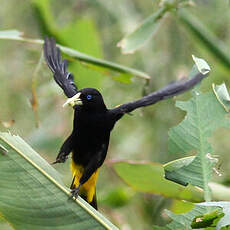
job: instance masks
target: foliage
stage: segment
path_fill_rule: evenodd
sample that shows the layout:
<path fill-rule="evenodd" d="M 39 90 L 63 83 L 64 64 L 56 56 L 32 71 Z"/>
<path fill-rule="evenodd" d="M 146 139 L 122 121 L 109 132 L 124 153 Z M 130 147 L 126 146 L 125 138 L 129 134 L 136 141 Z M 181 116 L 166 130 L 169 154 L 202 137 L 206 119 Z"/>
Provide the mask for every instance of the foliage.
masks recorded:
<path fill-rule="evenodd" d="M 131 34 L 118 43 L 118 47 L 121 47 L 124 54 L 131 53 L 133 53 L 136 49 L 140 48 L 143 44 L 145 42 L 150 39 L 157 30 L 160 25 L 161 19 L 167 11 L 167 8 L 160 8 L 157 12 L 150 16 Z"/>
<path fill-rule="evenodd" d="M 145 78 L 145 79 L 149 79 L 149 77 L 147 74 L 137 70 L 120 65 L 115 63 L 111 63 L 111 62 L 95 58 L 88 55 L 67 47 L 61 46 L 60 45 L 61 50 L 68 55 L 73 58 L 82 61 L 100 66 L 114 70 L 123 73 L 128 73 Z M 43 44 L 43 40 L 35 40 L 27 38 L 23 38 L 22 33 L 23 35 L 23 33 L 16 30 L 11 30 L 7 31 L 0 31 L 0 39 L 15 40 L 40 44 Z"/>
<path fill-rule="evenodd" d="M 186 189 L 185 187 L 165 179 L 164 176 L 164 167 L 160 164 L 148 162 L 144 163 L 136 162 L 128 162 L 122 161 L 124 162 L 114 162 L 114 168 L 117 174 L 130 186 L 135 190 L 142 192 L 155 194 L 159 194 L 164 196 L 177 199 L 181 199 L 194 202 L 198 202 L 203 200 L 203 195 L 201 191 L 195 187 L 189 186 Z"/>
<path fill-rule="evenodd" d="M 38 229 L 50 227 L 49 229 L 77 229 L 118 229 L 113 225 L 83 200 L 80 198 L 76 200 L 69 200 L 70 193 L 69 189 L 64 186 L 59 174 L 27 144 L 19 137 L 6 133 L 0 133 L 0 144 L 1 148 L 0 163 L 0 186 L 0 211 L 2 216 L 16 229 Z"/>
<path fill-rule="evenodd" d="M 220 215 L 218 212 L 217 215 L 216 215 L 219 221 L 218 222 L 216 225 L 216 229 L 219 230 L 223 228 L 223 227 L 230 226 L 230 202 L 206 202 L 198 204 L 204 207 L 219 207 L 223 209 L 223 215 Z M 207 222 L 205 227 L 208 227 L 212 224 L 208 223 Z M 204 217 L 204 221 L 201 222 L 205 222 L 205 218 Z"/>
<path fill-rule="evenodd" d="M 164 227 L 161 227 L 155 226 L 154 229 L 159 230 L 169 230 L 182 229 L 186 229 L 191 230 L 192 228 L 191 224 L 191 220 L 197 216 L 199 216 L 203 214 L 207 211 L 204 207 L 199 207 L 197 206 L 191 211 L 184 214 L 176 215 L 169 211 L 166 212 L 167 214 L 173 221 Z"/>
<path fill-rule="evenodd" d="M 24 1 L 19 4 L 17 0 L 2 1 L 0 12 L 1 29 L 6 31 L 0 33 L 0 49 L 1 105 L 0 120 L 1 130 L 9 130 L 20 135 L 44 157 L 50 162 L 54 159 L 59 147 L 71 129 L 72 116 L 70 110 L 62 110 L 63 99 L 58 88 L 51 79 L 50 73 L 42 62 L 41 46 L 44 35 L 55 36 L 69 62 L 69 67 L 74 74 L 79 87 L 95 87 L 101 90 L 109 107 L 134 99 L 159 88 L 178 77 L 187 76 L 191 65 L 191 54 L 196 54 L 209 62 L 212 68 L 211 76 L 202 83 L 202 90 L 196 87 L 191 99 L 187 100 L 188 95 L 177 97 L 176 109 L 172 100 L 166 101 L 123 118 L 113 131 L 107 163 L 102 168 L 97 189 L 97 195 L 99 199 L 99 211 L 107 216 L 121 229 L 189 229 L 198 227 L 208 229 L 228 229 L 229 204 L 222 201 L 229 201 L 229 122 L 229 95 L 227 91 L 229 84 L 229 54 L 230 36 L 228 23 L 230 18 L 228 1 L 165 0 L 149 1 L 128 0 L 68 1 L 67 5 L 60 0 L 40 0 Z M 8 144 L 1 141 L 0 151 L 7 154 L 0 156 L 3 161 L 17 155 L 20 164 L 12 160 L 12 165 L 3 173 L 10 171 L 11 166 L 24 168 L 30 165 L 24 158 L 20 158 L 16 150 L 7 153 Z M 70 186 L 71 180 L 68 164 L 54 166 L 63 176 L 64 185 Z M 15 189 L 8 191 L 11 187 L 1 185 L 1 191 L 6 190 L 8 194 L 0 192 L 3 201 L 18 198 L 21 192 L 15 193 Z M 17 206 L 10 204 L 7 208 L 14 210 L 7 213 L 13 223 L 19 219 Z M 46 197 L 35 196 L 39 199 L 19 199 L 14 202 L 26 205 Z M 58 197 L 42 190 L 44 186 L 37 186 L 39 191 L 46 192 L 47 199 L 55 204 Z M 74 202 L 70 202 L 74 209 L 84 211 L 88 204 L 81 206 Z M 0 223 L 0 229 L 8 230 L 13 228 L 2 219 Z M 68 195 L 54 188 L 60 196 L 60 204 Z M 88 214 L 89 220 L 85 224 L 98 223 L 95 219 Z M 20 184 L 19 176 L 14 172 L 13 182 Z M 215 200 L 220 202 L 206 202 L 196 206 L 190 202 L 199 202 Z M 56 171 L 54 177 L 64 186 Z M 6 166 L 0 159 L 2 173 Z M 169 145 L 167 150 L 167 133 L 169 129 Z M 1 179 L 5 184 L 10 185 L 10 180 Z M 43 160 L 42 165 L 54 170 Z M 116 46 L 120 40 L 121 52 Z M 23 179 L 31 177 L 24 172 Z M 25 145 L 20 138 L 19 145 Z M 219 175 L 211 177 L 214 171 Z M 125 53 L 135 53 L 132 55 L 122 55 Z M 118 178 L 111 169 L 115 169 Z M 43 175 L 37 172 L 39 179 Z M 34 112 L 38 113 L 35 121 Z M 64 223 L 72 223 L 70 219 Z M 39 37 L 41 40 L 30 39 Z M 47 208 L 46 212 L 54 211 Z M 34 126 L 39 123 L 39 129 Z M 17 31 L 24 31 L 23 35 Z M 213 92 L 210 90 L 213 83 Z M 187 113 L 181 123 L 185 112 Z"/>
<path fill-rule="evenodd" d="M 169 152 L 172 154 L 180 153 L 185 154 L 193 151 L 197 152 L 197 156 L 179 159 L 175 161 L 167 163 L 165 166 L 165 177 L 170 180 L 182 185 L 186 186 L 189 184 L 203 188 L 204 201 L 211 201 L 211 191 L 209 185 L 212 175 L 213 168 L 218 161 L 217 159 L 213 157 L 213 150 L 209 142 L 209 138 L 216 129 L 223 127 L 230 128 L 230 120 L 226 117 L 227 113 L 223 106 L 217 99 L 218 95 L 222 96 L 221 99 L 227 101 L 229 96 L 224 85 L 215 87 L 218 90 L 215 96 L 214 92 L 204 93 L 206 94 L 201 93 L 199 85 L 192 90 L 193 98 L 186 102 L 181 101 L 176 103 L 179 108 L 186 111 L 187 113 L 184 120 L 178 125 L 169 131 Z M 115 168 L 119 176 L 124 179 L 126 183 L 141 191 L 156 193 L 175 198 L 189 200 L 188 197 L 191 196 L 195 199 L 196 195 L 192 193 L 191 186 L 188 194 L 186 193 L 181 188 L 167 182 L 163 177 L 163 167 L 159 165 L 139 164 L 131 164 L 123 162 L 115 165 Z M 170 229 L 182 228 L 185 228 L 187 224 L 191 225 L 192 220 L 190 214 L 179 215 L 179 217 L 169 212 L 169 216 L 174 220 L 168 227 Z M 195 58 L 194 59 L 199 61 L 197 65 L 197 69 L 205 70 L 209 69 L 206 63 Z M 227 226 L 230 223 L 225 223 L 228 218 L 228 214 L 226 214 L 225 220 L 221 219 L 217 226 L 219 230 L 221 226 Z M 192 73 L 198 72 L 194 67 Z M 209 211 L 208 210 L 202 209 L 204 213 Z M 226 207 L 225 212 L 227 213 L 228 209 Z M 185 222 L 185 217 L 187 218 L 187 222 Z M 225 225 L 221 223 L 223 221 Z M 213 191 L 214 193 L 218 191 Z"/>

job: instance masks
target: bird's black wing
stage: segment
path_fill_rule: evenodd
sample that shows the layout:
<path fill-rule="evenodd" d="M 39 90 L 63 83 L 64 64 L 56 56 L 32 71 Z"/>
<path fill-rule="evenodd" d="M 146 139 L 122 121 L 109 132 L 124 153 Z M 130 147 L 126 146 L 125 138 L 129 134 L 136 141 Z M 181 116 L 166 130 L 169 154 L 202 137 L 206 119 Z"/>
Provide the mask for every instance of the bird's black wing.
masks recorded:
<path fill-rule="evenodd" d="M 142 107 L 154 104 L 158 102 L 159 101 L 172 97 L 182 93 L 190 89 L 200 82 L 203 78 L 207 76 L 207 74 L 198 73 L 196 76 L 190 79 L 183 79 L 179 81 L 174 82 L 159 90 L 145 96 L 138 100 L 124 104 L 121 105 L 115 108 L 110 110 L 110 113 L 114 115 L 119 119 L 120 119 L 123 114 L 132 112 L 134 110 L 140 107 Z"/>
<path fill-rule="evenodd" d="M 45 37 L 44 46 L 44 56 L 47 64 L 51 71 L 53 72 L 55 81 L 63 90 L 66 96 L 69 98 L 73 97 L 78 91 L 76 86 L 73 80 L 73 75 L 67 71 L 67 60 L 61 60 L 61 56 L 59 47 L 56 46 L 56 42 L 54 38 L 51 38 Z"/>

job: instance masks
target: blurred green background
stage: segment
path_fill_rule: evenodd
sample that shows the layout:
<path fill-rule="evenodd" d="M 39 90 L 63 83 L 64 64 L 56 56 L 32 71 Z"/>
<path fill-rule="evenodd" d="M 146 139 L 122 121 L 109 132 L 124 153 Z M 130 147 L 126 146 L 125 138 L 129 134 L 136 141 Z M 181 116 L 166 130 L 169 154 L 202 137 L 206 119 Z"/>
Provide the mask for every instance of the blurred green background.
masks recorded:
<path fill-rule="evenodd" d="M 159 8 L 159 1 L 146 0 L 142 1 L 136 0 L 50 0 L 28 1 L 9 0 L 1 1 L 0 14 L 0 22 L 1 30 L 14 29 L 22 31 L 26 37 L 43 39 L 46 34 L 55 34 L 60 43 L 96 57 L 115 62 L 147 72 L 151 77 L 150 83 L 135 76 L 130 81 L 124 82 L 117 77 L 98 70 L 76 61 L 70 63 L 70 69 L 75 75 L 75 80 L 79 87 L 97 87 L 102 93 L 108 108 L 141 97 L 144 93 L 156 90 L 174 80 L 187 75 L 193 64 L 191 56 L 193 54 L 206 60 L 212 68 L 210 78 L 205 80 L 202 85 L 203 91 L 210 90 L 212 82 L 219 84 L 224 81 L 229 86 L 230 66 L 224 65 L 222 61 L 216 58 L 207 46 L 198 39 L 177 16 L 176 11 L 164 18 L 160 27 L 152 39 L 142 48 L 133 54 L 123 55 L 116 45 L 124 36 L 135 29 L 144 19 Z M 165 225 L 169 220 L 164 213 L 165 208 L 178 212 L 185 210 L 185 204 L 156 195 L 137 193 L 122 182 L 110 166 L 110 161 L 123 159 L 140 161 L 144 160 L 164 163 L 182 156 L 169 155 L 167 149 L 167 133 L 170 127 L 177 125 L 183 118 L 185 114 L 174 106 L 176 99 L 170 99 L 153 106 L 135 111 L 132 116 L 126 116 L 117 124 L 112 133 L 108 155 L 105 163 L 101 170 L 97 187 L 99 210 L 121 229 L 125 230 L 134 229 L 152 229 L 152 224 Z M 23 137 L 27 142 L 49 162 L 54 160 L 63 141 L 71 133 L 73 113 L 71 108 L 62 109 L 62 105 L 65 101 L 64 95 L 52 79 L 52 75 L 42 58 L 42 46 L 12 41 L 0 40 L 0 122 L 1 130 L 8 130 Z M 188 8 L 190 12 L 222 41 L 229 47 L 230 43 L 230 9 L 228 0 L 200 0 L 193 2 L 193 6 Z M 214 180 L 227 184 L 229 179 L 229 143 L 230 133 L 225 129 L 217 131 L 211 141 L 216 152 L 220 157 L 220 169 L 222 177 L 215 176 Z M 70 160 L 67 163 L 53 166 L 62 174 L 67 187 L 71 183 Z M 35 89 L 38 102 L 36 114 L 31 107 L 32 89 Z M 0 225 L 1 230 L 13 229 L 2 219 Z M 189 92 L 184 95 L 180 96 L 176 100 L 185 100 L 189 98 Z"/>

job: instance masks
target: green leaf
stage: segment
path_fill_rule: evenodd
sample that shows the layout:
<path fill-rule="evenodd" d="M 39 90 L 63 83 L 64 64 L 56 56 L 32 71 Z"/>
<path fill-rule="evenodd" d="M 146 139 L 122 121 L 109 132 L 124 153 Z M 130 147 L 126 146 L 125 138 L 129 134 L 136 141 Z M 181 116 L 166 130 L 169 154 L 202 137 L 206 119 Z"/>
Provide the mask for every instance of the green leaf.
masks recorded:
<path fill-rule="evenodd" d="M 142 192 L 157 194 L 160 194 L 164 196 L 178 199 L 182 199 L 194 202 L 196 200 L 203 200 L 203 195 L 202 191 L 192 186 L 185 187 L 165 179 L 164 176 L 164 170 L 163 165 L 157 163 L 149 162 L 144 163 L 132 162 L 117 162 L 113 164 L 113 169 L 114 167 L 116 173 L 121 177 L 123 181 L 133 188 L 135 190 Z"/>
<path fill-rule="evenodd" d="M 191 151 L 195 151 L 198 153 L 190 164 L 182 166 L 181 168 L 169 171 L 166 172 L 167 178 L 185 185 L 189 183 L 204 189 L 205 195 L 205 200 L 210 200 L 211 198 L 210 191 L 208 186 L 212 173 L 213 164 L 218 161 L 211 156 L 213 151 L 208 140 L 212 134 L 212 132 L 221 127 L 229 127 L 230 123 L 228 118 L 226 118 L 226 112 L 217 100 L 213 93 L 202 94 L 198 89 L 194 89 L 193 98 L 186 102 L 177 102 L 176 106 L 187 112 L 185 119 L 180 124 L 169 131 L 169 152 L 172 154 L 180 153 L 181 154 L 189 153 Z"/>
<path fill-rule="evenodd" d="M 171 211 L 178 214 L 185 213 L 192 210 L 195 206 L 193 203 L 185 201 L 186 200 L 181 200 L 173 199 L 170 206 L 170 211 Z"/>
<path fill-rule="evenodd" d="M 204 191 L 195 187 L 190 185 L 186 187 L 182 186 L 179 184 L 171 182 L 165 178 L 164 169 L 166 173 L 168 173 L 191 163 L 196 156 L 192 156 L 173 161 L 163 165 L 153 162 L 147 162 L 121 161 L 113 163 L 113 167 L 118 176 L 128 185 L 136 191 L 162 195 L 166 197 L 194 202 L 199 202 L 204 200 Z M 218 200 L 228 200 L 230 196 L 230 192 L 229 188 L 220 184 L 214 183 L 209 183 L 212 193 L 213 199 Z"/>
<path fill-rule="evenodd" d="M 56 38 L 57 42 L 69 47 L 79 50 L 81 52 L 89 54 L 94 56 L 98 58 L 102 58 L 102 50 L 98 32 L 95 25 L 91 19 L 79 19 L 75 22 L 70 24 L 63 28 L 57 27 L 55 23 L 54 18 L 52 14 L 49 0 L 33 0 L 32 2 L 35 9 L 36 14 L 40 27 L 42 34 L 46 34 L 50 36 L 54 36 Z M 98 88 L 100 87 L 100 83 L 103 79 L 104 75 L 112 75 L 113 79 L 119 81 L 123 83 L 130 83 L 131 73 L 122 73 L 118 71 L 121 77 L 116 77 L 116 72 L 114 77 L 112 72 L 110 72 L 101 66 L 93 66 L 88 64 L 82 65 L 84 63 L 72 63 L 69 67 L 70 71 L 78 74 L 76 75 L 79 88 L 84 87 L 87 83 L 87 87 Z M 88 79 L 88 77 L 91 77 L 90 82 Z M 86 79 L 85 76 L 88 76 Z"/>
<path fill-rule="evenodd" d="M 94 57 L 80 52 L 74 49 L 68 48 L 70 47 L 60 46 L 61 50 L 66 54 L 72 58 L 84 62 L 102 67 L 121 73 L 128 73 L 138 77 L 146 79 L 150 79 L 150 77 L 147 73 L 131 68 L 115 63 Z M 0 31 L 0 39 L 10 40 L 14 40 L 38 44 L 43 44 L 44 40 L 35 39 L 31 39 L 20 36 L 22 34 L 21 33 L 16 36 L 15 37 L 16 31 L 15 29 L 13 35 L 11 30 L 8 31 Z"/>
<path fill-rule="evenodd" d="M 169 150 L 171 154 L 179 153 L 184 154 L 195 149 L 198 153 L 192 162 L 188 165 L 186 165 L 177 170 L 170 172 L 171 176 L 175 178 L 182 183 L 190 183 L 193 185 L 201 187 L 205 190 L 205 199 L 210 199 L 208 184 L 210 180 L 212 172 L 213 163 L 216 163 L 216 160 L 211 156 L 212 150 L 208 139 L 211 135 L 213 131 L 220 127 L 229 126 L 229 120 L 225 117 L 226 113 L 216 99 L 214 94 L 210 93 L 202 94 L 197 92 L 197 95 L 194 94 L 193 98 L 187 102 L 177 102 L 176 106 L 187 112 L 186 118 L 177 126 L 173 128 L 169 131 Z"/>
<path fill-rule="evenodd" d="M 192 229 L 191 224 L 192 224 L 192 220 L 197 216 L 200 216 L 206 213 L 207 211 L 205 207 L 201 207 L 197 206 L 194 208 L 189 212 L 182 214 L 175 214 L 171 212 L 168 210 L 166 210 L 166 214 L 172 219 L 172 222 L 171 222 L 165 226 L 164 227 L 154 226 L 154 229 L 161 230 L 190 230 Z"/>
<path fill-rule="evenodd" d="M 175 171 L 180 169 L 184 167 L 189 165 L 195 158 L 195 156 L 191 156 L 189 157 L 181 158 L 167 163 L 167 164 L 164 165 L 165 173 L 165 178 L 169 180 L 173 181 L 182 185 L 187 186 L 188 184 L 187 182 L 183 182 L 185 181 L 179 177 L 178 176 L 175 172 Z"/>
<path fill-rule="evenodd" d="M 192 69 L 189 74 L 189 78 L 193 78 L 195 76 L 199 73 L 200 73 L 204 74 L 202 75 L 209 74 L 210 70 L 211 70 L 210 67 L 206 61 L 200 58 L 196 57 L 193 54 L 192 56 L 193 60 L 195 63 L 192 68 Z M 199 91 L 201 83 L 201 82 L 195 86 L 192 90 L 192 92 L 196 94 L 196 91 Z"/>
<path fill-rule="evenodd" d="M 170 172 L 176 171 L 185 166 L 188 166 L 195 158 L 195 156 L 191 156 L 189 157 L 181 158 L 167 163 L 167 164 L 164 165 L 165 174 L 165 178 L 170 179 L 168 180 L 176 181 L 177 179 L 178 178 L 173 178 L 173 172 L 170 176 Z M 212 192 L 212 196 L 214 200 L 229 200 L 230 192 L 230 191 L 229 187 L 224 186 L 224 185 L 212 182 L 209 182 L 209 187 L 210 187 Z M 183 184 L 183 181 L 182 182 Z"/>
<path fill-rule="evenodd" d="M 87 63 L 96 65 L 101 67 L 108 68 L 114 71 L 116 71 L 122 73 L 128 73 L 133 75 L 139 77 L 146 79 L 150 79 L 150 76 L 147 74 L 138 70 L 134 69 L 114 63 L 104 60 L 96 58 L 93 57 L 79 52 L 79 51 L 69 48 L 62 46 L 60 46 L 61 50 L 68 55 L 73 58 Z"/>
<path fill-rule="evenodd" d="M 34 0 L 33 2 L 35 9 L 38 13 L 37 14 L 37 18 L 40 24 L 40 27 L 43 32 L 43 34 L 47 34 L 55 37 L 58 42 L 66 46 L 72 47 L 84 53 L 92 55 L 96 57 L 101 58 L 102 49 L 101 49 L 99 40 L 99 36 L 94 25 L 90 19 L 77 20 L 75 23 L 70 24 L 64 28 L 57 27 L 53 20 L 55 20 L 51 12 L 49 0 Z M 76 65 L 71 65 L 70 68 L 75 74 L 75 72 L 81 76 L 93 76 L 89 82 L 85 77 L 79 77 L 80 79 L 79 83 L 83 85 L 87 82 L 87 86 L 92 83 L 92 87 L 98 88 L 98 83 L 100 83 L 102 79 L 102 75 L 101 73 L 109 75 L 107 71 L 102 71 L 96 72 L 97 68 L 91 68 L 91 65 L 83 66 L 79 63 L 74 64 Z M 89 60 L 89 62 L 83 58 L 82 61 L 88 63 L 95 65 L 100 66 L 100 68 L 111 69 L 117 72 L 121 73 L 125 73 L 128 78 L 133 75 L 146 78 L 144 77 L 150 78 L 147 74 L 138 71 L 134 74 L 130 72 L 134 69 L 124 67 L 125 69 L 121 65 L 109 62 L 101 63 L 100 59 L 91 59 L 91 56 L 85 58 Z"/>
<path fill-rule="evenodd" d="M 146 18 L 142 24 L 137 27 L 139 28 L 136 29 L 131 33 L 120 41 L 117 45 L 117 46 L 122 48 L 122 53 L 126 54 L 131 53 L 132 53 L 143 46 L 148 40 L 150 40 L 154 33 L 156 33 L 156 32 L 162 21 L 162 17 L 164 16 L 168 9 L 166 7 L 162 7 L 153 14 Z"/>
<path fill-rule="evenodd" d="M 112 77 L 113 79 L 119 82 L 123 83 L 128 84 L 132 82 L 131 80 L 132 76 L 130 74 L 124 73 L 119 73 L 121 74 L 113 75 Z"/>
<path fill-rule="evenodd" d="M 102 47 L 101 47 L 99 35 L 95 26 L 92 20 L 88 19 L 82 19 L 75 22 L 62 29 L 58 29 L 58 35 L 62 42 L 68 46 L 80 51 L 94 56 L 98 58 L 102 58 Z M 79 88 L 83 88 L 87 87 L 94 88 L 100 88 L 102 82 L 105 76 L 102 71 L 99 71 L 95 68 L 90 68 L 90 65 L 84 65 L 78 62 L 77 64 L 76 62 L 69 65 L 69 70 L 75 74 L 75 79 Z"/>
<path fill-rule="evenodd" d="M 40 27 L 43 32 L 43 34 L 47 34 L 51 36 L 55 36 L 58 42 L 62 43 L 67 46 L 71 47 L 80 51 L 94 56 L 98 58 L 102 58 L 102 50 L 98 32 L 95 25 L 91 19 L 79 19 L 75 22 L 70 24 L 63 28 L 57 28 L 53 21 L 53 17 L 51 13 L 49 1 L 47 0 L 34 0 L 33 4 L 37 13 L 37 18 L 40 24 Z M 99 88 L 100 84 L 103 79 L 104 75 L 109 75 L 109 72 L 102 68 L 103 67 L 98 67 L 87 64 L 83 65 L 82 63 L 73 63 L 69 66 L 70 72 L 76 73 L 77 82 L 80 89 L 85 86 L 95 88 Z M 129 73 L 120 73 L 121 76 L 122 74 L 121 81 L 119 77 L 113 77 L 113 73 L 112 75 L 113 79 L 119 81 L 123 83 L 130 83 L 130 79 L 133 75 Z M 85 76 L 89 76 L 86 79 Z M 91 78 L 90 81 L 87 79 Z"/>
<path fill-rule="evenodd" d="M 210 67 L 206 61 L 200 58 L 196 57 L 193 55 L 192 56 L 192 57 L 198 70 L 198 71 L 204 75 L 209 73 L 211 69 L 210 68 Z"/>
<path fill-rule="evenodd" d="M 17 230 L 22 230 L 29 229 L 38 230 L 43 229 L 56 230 L 67 229 L 65 230 L 86 229 L 118 229 L 113 225 L 98 212 L 95 210 L 80 197 L 76 200 L 68 200 L 70 196 L 70 190 L 64 186 L 57 171 L 54 169 L 27 144 L 19 136 L 14 136 L 8 133 L 0 133 L 0 143 L 8 152 L 4 155 L 0 154 L 0 214 Z"/>
<path fill-rule="evenodd" d="M 178 169 L 183 168 L 181 167 L 189 165 L 193 160 L 194 160 L 195 156 L 191 156 L 189 157 L 182 158 L 166 163 L 164 166 L 165 172 L 171 172 Z"/>
<path fill-rule="evenodd" d="M 193 220 L 191 226 L 193 229 L 197 229 L 209 227 L 216 227 L 216 225 L 217 221 L 225 215 L 218 209 L 211 212 L 207 213 L 206 213 L 202 215 L 196 216 Z"/>
<path fill-rule="evenodd" d="M 230 202 L 227 202 L 222 201 L 218 202 L 206 202 L 197 204 L 197 205 L 209 207 L 219 207 L 223 209 L 224 216 L 221 218 L 217 224 L 216 229 L 219 230 L 223 227 L 230 225 Z"/>
<path fill-rule="evenodd" d="M 224 83 L 220 85 L 216 85 L 214 84 L 212 85 L 213 89 L 213 91 L 215 94 L 217 98 L 220 103 L 224 108 L 227 111 L 225 112 L 229 112 L 230 110 L 230 97 L 226 87 L 225 83 Z"/>

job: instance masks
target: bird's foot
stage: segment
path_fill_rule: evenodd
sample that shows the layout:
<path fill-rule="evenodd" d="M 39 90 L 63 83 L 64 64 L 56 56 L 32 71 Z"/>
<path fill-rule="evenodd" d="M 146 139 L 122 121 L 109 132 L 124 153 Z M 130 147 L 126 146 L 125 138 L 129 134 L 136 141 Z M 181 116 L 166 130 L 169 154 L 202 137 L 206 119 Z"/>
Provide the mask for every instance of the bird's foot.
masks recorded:
<path fill-rule="evenodd" d="M 80 190 L 81 184 L 79 184 L 79 186 L 71 190 L 71 197 L 70 197 L 72 200 L 73 196 L 76 200 L 78 198 L 78 194 Z"/>
<path fill-rule="evenodd" d="M 63 163 L 68 159 L 68 158 L 69 157 L 63 154 L 65 153 L 63 153 L 59 155 L 58 156 L 55 161 L 50 164 Z"/>

